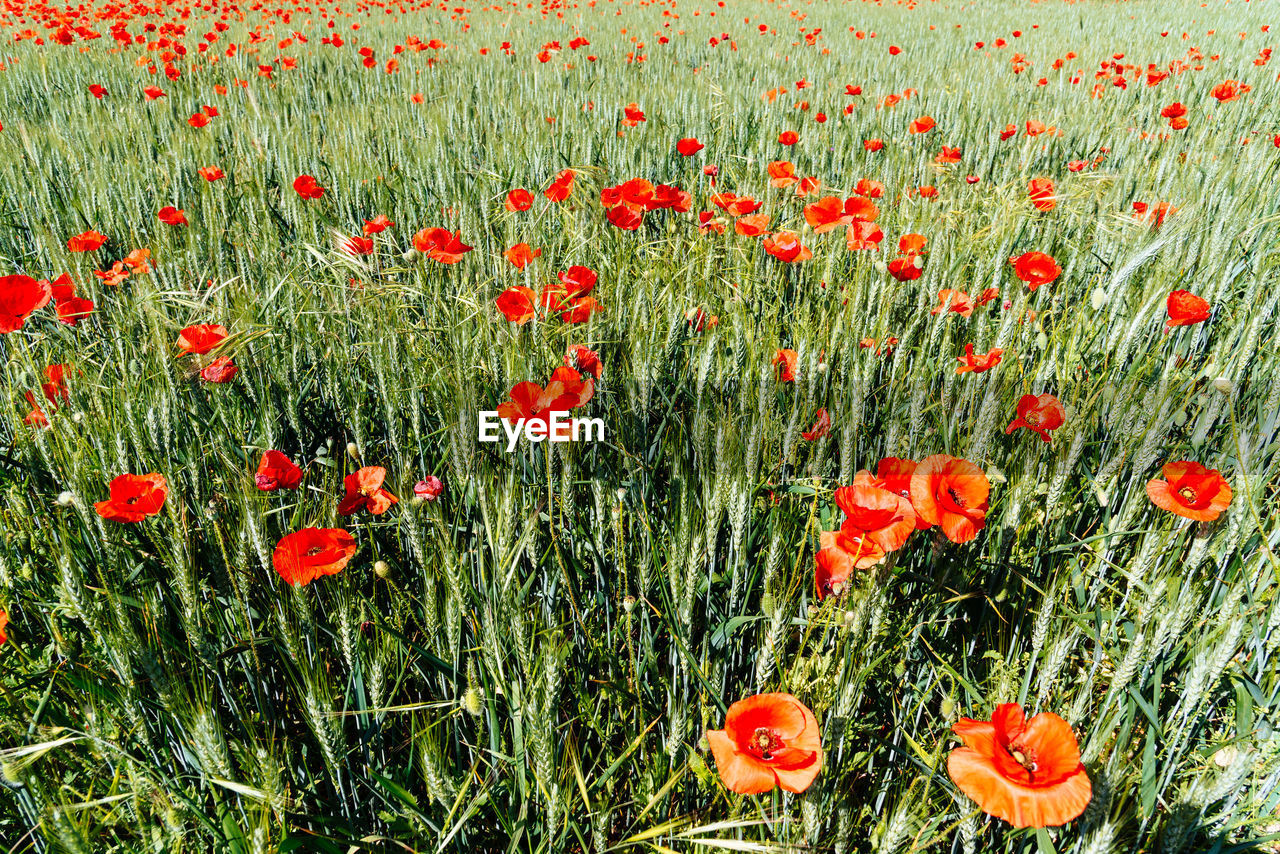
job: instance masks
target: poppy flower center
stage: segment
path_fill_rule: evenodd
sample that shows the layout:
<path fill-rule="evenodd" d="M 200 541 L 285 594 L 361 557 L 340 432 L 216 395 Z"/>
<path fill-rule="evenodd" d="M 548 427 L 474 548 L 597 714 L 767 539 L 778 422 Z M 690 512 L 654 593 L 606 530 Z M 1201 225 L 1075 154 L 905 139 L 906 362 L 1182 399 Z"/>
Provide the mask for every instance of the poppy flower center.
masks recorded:
<path fill-rule="evenodd" d="M 1039 426 L 1043 420 L 1042 414 L 1038 412 L 1029 412 L 1024 419 L 1030 426 Z"/>
<path fill-rule="evenodd" d="M 1195 503 L 1197 496 L 1197 492 L 1189 486 L 1185 486 L 1180 489 L 1177 492 L 1179 496 L 1189 503 Z"/>
<path fill-rule="evenodd" d="M 310 557 L 314 557 L 320 555 L 324 551 L 323 547 L 319 546 L 314 546 L 305 553 L 305 556 Z"/>
<path fill-rule="evenodd" d="M 783 741 L 773 729 L 766 727 L 758 727 L 754 733 L 750 745 L 753 751 L 765 760 L 773 759 L 773 753 L 783 746 Z"/>
<path fill-rule="evenodd" d="M 1015 742 L 1010 744 L 1007 749 L 1010 756 L 1029 773 L 1033 773 L 1039 769 L 1035 758 L 1034 752 L 1028 749 L 1025 745 Z"/>
<path fill-rule="evenodd" d="M 965 508 L 965 498 L 958 493 L 955 488 L 948 487 L 947 491 L 949 496 L 956 506 L 960 508 Z"/>

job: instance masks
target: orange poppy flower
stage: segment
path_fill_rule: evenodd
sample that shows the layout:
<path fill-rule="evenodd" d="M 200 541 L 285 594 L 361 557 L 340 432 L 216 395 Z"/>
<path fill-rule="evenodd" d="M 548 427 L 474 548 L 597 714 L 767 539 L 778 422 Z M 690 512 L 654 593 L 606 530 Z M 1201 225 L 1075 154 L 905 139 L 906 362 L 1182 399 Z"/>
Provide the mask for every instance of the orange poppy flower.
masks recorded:
<path fill-rule="evenodd" d="M 785 263 L 801 262 L 812 258 L 812 252 L 802 245 L 798 237 L 794 232 L 782 231 L 763 238 L 762 243 L 764 250 Z"/>
<path fill-rule="evenodd" d="M 986 813 L 1020 828 L 1040 828 L 1065 824 L 1081 814 L 1092 797 L 1091 782 L 1081 762 L 1077 740 L 1069 725 L 1055 713 L 1042 712 L 1027 720 L 1020 705 L 1010 703 L 997 705 L 990 722 L 961 718 L 952 728 L 966 745 L 952 751 L 947 762 L 948 774 L 958 787 Z"/>
<path fill-rule="evenodd" d="M 180 355 L 191 354 L 206 354 L 218 347 L 228 336 L 227 328 L 219 324 L 199 324 L 187 327 L 180 331 L 176 344 L 181 351 Z"/>
<path fill-rule="evenodd" d="M 213 166 L 208 167 L 199 167 L 198 172 L 203 179 L 210 183 L 215 182 L 225 177 L 225 173 L 219 167 Z"/>
<path fill-rule="evenodd" d="M 870 473 L 864 470 L 857 473 L 853 485 L 840 487 L 834 494 L 834 501 L 846 515 L 841 531 L 845 530 L 850 524 L 885 553 L 901 549 L 916 526 L 917 515 L 909 499 L 897 493 L 881 487 Z"/>
<path fill-rule="evenodd" d="M 1054 182 L 1048 178 L 1037 178 L 1030 181 L 1028 187 L 1028 196 L 1038 211 L 1046 212 L 1054 209 L 1057 203 L 1054 196 L 1055 190 Z"/>
<path fill-rule="evenodd" d="M 444 264 L 455 264 L 462 260 L 463 256 L 474 248 L 463 243 L 459 235 L 444 228 L 426 228 L 416 233 L 413 238 L 414 248 L 436 262 Z"/>
<path fill-rule="evenodd" d="M 956 543 L 970 542 L 984 526 L 990 490 L 990 484 L 983 470 L 970 461 L 942 454 L 930 456 L 919 462 L 911 476 L 909 488 L 911 504 L 920 518 L 932 525 L 939 525 L 949 540 Z"/>
<path fill-rule="evenodd" d="M 1034 292 L 1039 286 L 1053 282 L 1061 273 L 1061 269 L 1052 256 L 1042 252 L 1036 251 L 1025 253 L 1013 260 L 1015 275 L 1021 280 L 1026 283 L 1030 291 Z"/>
<path fill-rule="evenodd" d="M 879 460 L 873 484 L 896 494 L 910 501 L 911 497 L 910 489 L 911 479 L 917 467 L 917 463 L 911 460 L 890 457 Z M 926 530 L 933 525 L 915 512 L 915 530 Z"/>
<path fill-rule="evenodd" d="M 109 499 L 95 503 L 95 510 L 103 519 L 124 523 L 134 523 L 159 513 L 167 498 L 167 481 L 161 474 L 150 473 L 145 475 L 122 474 L 109 483 Z"/>
<path fill-rule="evenodd" d="M 263 453 L 255 474 L 255 486 L 259 491 L 271 492 L 281 489 L 295 489 L 300 485 L 303 475 L 303 471 L 285 455 L 278 450 L 268 450 Z"/>
<path fill-rule="evenodd" d="M 770 185 L 776 188 L 784 188 L 796 183 L 800 180 L 796 175 L 794 165 L 788 161 L 773 161 L 767 165 L 767 170 L 770 180 Z"/>
<path fill-rule="evenodd" d="M 1166 303 L 1167 318 L 1164 332 L 1168 333 L 1173 327 L 1193 325 L 1206 321 L 1211 316 L 1211 305 L 1206 300 L 1185 290 L 1175 290 L 1169 294 Z"/>
<path fill-rule="evenodd" d="M 9 333 L 22 328 L 27 317 L 49 303 L 53 295 L 52 288 L 49 282 L 22 275 L 0 276 L 0 333 Z"/>
<path fill-rule="evenodd" d="M 504 255 L 510 263 L 518 269 L 522 270 L 543 254 L 541 249 L 534 250 L 526 243 L 521 242 L 516 244 L 505 251 Z"/>
<path fill-rule="evenodd" d="M 7 611 L 0 609 L 0 644 L 7 642 L 8 638 L 7 631 L 7 627 L 10 621 L 9 615 Z"/>
<path fill-rule="evenodd" d="M 764 212 L 741 217 L 735 221 L 734 228 L 736 234 L 749 237 L 755 237 L 766 233 L 771 225 L 770 215 Z"/>
<path fill-rule="evenodd" d="M 791 694 L 770 693 L 753 696 L 733 703 L 727 710 L 724 730 L 710 730 L 706 733 L 721 779 L 727 788 L 739 794 L 762 794 L 780 786 L 786 791 L 800 793 L 809 787 L 821 769 L 823 760 L 818 723 L 812 711 Z"/>
<path fill-rule="evenodd" d="M 366 466 L 344 477 L 345 495 L 338 507 L 338 512 L 342 515 L 351 515 L 365 508 L 373 515 L 381 515 L 399 501 L 395 496 L 382 487 L 386 474 L 385 468 L 378 466 Z"/>
<path fill-rule="evenodd" d="M 345 529 L 306 528 L 285 536 L 277 544 L 272 557 L 273 567 L 286 582 L 298 586 L 305 586 L 321 576 L 336 574 L 348 564 L 357 550 L 356 539 Z"/>
<path fill-rule="evenodd" d="M 735 217 L 745 216 L 754 213 L 761 207 L 761 203 L 747 196 L 738 196 L 732 193 L 717 193 L 710 196 L 710 201 L 715 205 Z"/>
<path fill-rule="evenodd" d="M 779 379 L 784 382 L 794 382 L 798 363 L 798 352 L 792 349 L 777 349 L 771 364 L 779 367 Z"/>
<path fill-rule="evenodd" d="M 981 373 L 989 370 L 999 364 L 1002 359 L 1003 348 L 994 348 L 984 354 L 974 354 L 974 344 L 969 343 L 965 345 L 965 355 L 957 358 L 959 365 L 956 370 L 957 375 L 970 372 Z"/>
<path fill-rule="evenodd" d="M 90 230 L 69 238 L 67 242 L 67 247 L 69 251 L 78 253 L 95 251 L 103 245 L 107 239 L 105 235 L 93 230 Z"/>
<path fill-rule="evenodd" d="M 935 163 L 942 165 L 951 165 L 959 162 L 962 158 L 962 150 L 958 147 L 951 147 L 944 145 L 939 153 L 935 158 Z"/>
<path fill-rule="evenodd" d="M 1022 396 L 1017 405 L 1017 416 L 1004 431 L 1009 434 L 1020 428 L 1025 427 L 1039 434 L 1046 443 L 1051 441 L 1050 432 L 1062 426 L 1065 420 L 1065 412 L 1061 403 L 1054 395 L 1048 394 L 1034 395 L 1028 394 Z"/>
<path fill-rule="evenodd" d="M 1218 470 L 1209 469 L 1190 460 L 1166 463 L 1162 468 L 1163 480 L 1155 479 L 1148 481 L 1146 488 L 1149 498 L 1160 508 L 1184 517 L 1199 521 L 1211 521 L 1217 519 L 1231 502 L 1233 494 L 1230 486 Z"/>

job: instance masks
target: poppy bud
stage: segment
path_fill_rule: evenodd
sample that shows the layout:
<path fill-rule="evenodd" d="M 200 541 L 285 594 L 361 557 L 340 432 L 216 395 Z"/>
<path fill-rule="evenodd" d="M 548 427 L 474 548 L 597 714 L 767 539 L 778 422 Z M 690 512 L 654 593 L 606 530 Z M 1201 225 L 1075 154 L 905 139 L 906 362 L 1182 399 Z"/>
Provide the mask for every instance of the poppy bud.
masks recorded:
<path fill-rule="evenodd" d="M 391 568 L 388 563 L 382 560 L 379 560 L 374 563 L 374 571 L 376 576 L 381 579 L 387 579 L 391 574 Z"/>
<path fill-rule="evenodd" d="M 422 499 L 429 502 L 434 501 L 443 492 L 443 485 L 438 477 L 431 475 L 415 484 L 414 489 L 415 497 Z"/>
<path fill-rule="evenodd" d="M 360 457 L 360 453 L 356 443 L 351 442 L 346 445 L 346 453 L 354 460 L 359 461 Z"/>
<path fill-rule="evenodd" d="M 1214 387 L 1220 392 L 1225 395 L 1230 395 L 1234 388 L 1233 384 L 1230 379 L 1224 376 L 1221 376 L 1213 380 Z"/>
<path fill-rule="evenodd" d="M 75 494 L 69 491 L 62 491 L 57 497 L 56 501 L 59 506 L 67 507 L 72 505 L 75 501 Z"/>
<path fill-rule="evenodd" d="M 621 502 L 624 500 L 627 494 L 627 490 L 624 488 L 620 488 L 616 490 L 617 500 Z"/>
<path fill-rule="evenodd" d="M 411 248 L 402 254 L 402 259 L 409 263 L 417 262 L 421 257 L 421 255 L 416 248 Z"/>

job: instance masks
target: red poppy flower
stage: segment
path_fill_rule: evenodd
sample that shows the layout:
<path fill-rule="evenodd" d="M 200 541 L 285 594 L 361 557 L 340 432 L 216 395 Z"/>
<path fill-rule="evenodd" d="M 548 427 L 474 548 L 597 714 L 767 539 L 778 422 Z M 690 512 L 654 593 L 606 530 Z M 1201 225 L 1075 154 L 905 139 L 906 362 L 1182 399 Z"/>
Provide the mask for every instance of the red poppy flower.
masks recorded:
<path fill-rule="evenodd" d="M 434 475 L 430 475 L 425 478 L 414 485 L 414 493 L 416 497 L 428 502 L 433 502 L 439 497 L 443 490 L 443 485 L 440 479 Z"/>
<path fill-rule="evenodd" d="M 1051 441 L 1050 432 L 1062 426 L 1065 420 L 1065 411 L 1059 400 L 1051 394 L 1031 395 L 1022 395 L 1017 405 L 1017 418 L 1008 425 L 1005 432 L 1009 435 L 1019 428 L 1025 427 L 1039 434 L 1046 443 Z"/>
<path fill-rule="evenodd" d="M 736 234 L 749 237 L 755 237 L 766 233 L 770 227 L 771 221 L 770 216 L 764 212 L 740 217 L 734 224 L 734 229 Z"/>
<path fill-rule="evenodd" d="M 1228 79 L 1214 87 L 1211 93 L 1214 98 L 1223 103 L 1236 100 L 1252 90 L 1249 85 L 1239 83 L 1239 81 Z"/>
<path fill-rule="evenodd" d="M 920 518 L 932 525 L 939 525 L 949 540 L 956 543 L 969 542 L 984 527 L 990 489 L 990 483 L 981 468 L 966 460 L 941 454 L 928 457 L 918 463 L 911 476 L 910 487 L 911 504 Z"/>
<path fill-rule="evenodd" d="M 855 193 L 869 199 L 875 199 L 883 196 L 885 188 L 882 182 L 866 178 L 862 178 L 857 183 L 854 189 Z"/>
<path fill-rule="evenodd" d="M 473 247 L 463 244 L 459 235 L 444 228 L 427 228 L 416 233 L 413 238 L 414 248 L 436 262 L 444 264 L 454 264 L 459 262 L 466 253 L 471 251 Z"/>
<path fill-rule="evenodd" d="M 1003 348 L 994 348 L 985 354 L 974 354 L 974 344 L 970 343 L 965 345 L 965 355 L 957 358 L 959 365 L 956 370 L 957 374 L 972 372 L 977 373 L 982 373 L 998 365 L 1002 359 Z"/>
<path fill-rule="evenodd" d="M 106 236 L 94 230 L 90 230 L 67 239 L 67 249 L 72 252 L 89 252 L 94 251 L 101 247 L 107 240 Z"/>
<path fill-rule="evenodd" d="M 784 131 L 779 134 L 778 141 L 779 143 L 785 146 L 794 146 L 798 141 L 798 134 L 793 131 Z"/>
<path fill-rule="evenodd" d="M 845 514 L 842 532 L 852 526 L 885 553 L 901 549 L 916 527 L 917 515 L 908 498 L 880 486 L 877 479 L 865 470 L 857 473 L 853 485 L 841 487 L 834 492 L 834 501 Z"/>
<path fill-rule="evenodd" d="M 695 138 L 683 138 L 677 141 L 676 147 L 679 154 L 685 157 L 689 157 L 702 150 L 705 146 Z"/>
<path fill-rule="evenodd" d="M 518 325 L 522 325 L 535 317 L 536 313 L 536 296 L 532 289 L 525 286 L 513 286 L 503 291 L 494 302 L 507 320 Z"/>
<path fill-rule="evenodd" d="M 763 238 L 762 245 L 767 252 L 782 261 L 788 263 L 805 261 L 812 258 L 812 252 L 801 244 L 798 236 L 794 232 L 784 231 Z"/>
<path fill-rule="evenodd" d="M 159 87 L 153 86 L 149 86 L 144 88 L 145 100 L 149 101 L 157 100 L 167 96 Z"/>
<path fill-rule="evenodd" d="M 198 129 L 207 126 L 211 120 L 210 116 L 202 112 L 199 112 L 192 115 L 188 120 L 188 124 L 192 127 Z"/>
<path fill-rule="evenodd" d="M 1173 327 L 1193 325 L 1206 321 L 1211 315 L 1211 306 L 1206 300 L 1185 290 L 1175 290 L 1169 294 L 1166 303 L 1167 318 L 1165 330 L 1167 334 Z"/>
<path fill-rule="evenodd" d="M 794 382 L 798 363 L 798 352 L 792 349 L 778 349 L 773 358 L 771 364 L 779 367 L 779 379 L 784 382 Z"/>
<path fill-rule="evenodd" d="M 608 210 L 606 216 L 610 223 L 624 231 L 636 231 L 642 223 L 643 219 L 642 213 L 625 205 L 619 205 Z"/>
<path fill-rule="evenodd" d="M 37 280 L 25 275 L 0 276 L 0 333 L 9 333 L 22 328 L 27 318 L 33 313 L 48 304 L 52 298 L 52 288 L 49 282 Z"/>
<path fill-rule="evenodd" d="M 1161 469 L 1164 480 L 1154 479 L 1149 481 L 1146 488 L 1149 497 L 1158 507 L 1181 516 L 1199 521 L 1211 521 L 1217 518 L 1231 502 L 1233 493 L 1230 486 L 1218 470 L 1209 469 L 1190 460 L 1166 463 Z"/>
<path fill-rule="evenodd" d="M 589 374 L 598 379 L 602 374 L 603 367 L 598 353 L 583 345 L 571 345 L 564 358 L 565 365 L 584 374 Z"/>
<path fill-rule="evenodd" d="M 100 100 L 109 93 L 105 88 L 97 84 L 91 84 L 88 88 L 90 92 L 95 98 Z"/>
<path fill-rule="evenodd" d="M 967 318 L 971 316 L 974 309 L 974 305 L 968 294 L 962 291 L 951 289 L 944 289 L 938 292 L 939 304 L 929 314 L 936 315 L 944 310 L 948 310 Z"/>
<path fill-rule="evenodd" d="M 9 615 L 7 611 L 0 609 L 0 644 L 6 643 L 8 639 L 7 632 L 7 627 L 10 621 Z"/>
<path fill-rule="evenodd" d="M 943 145 L 939 154 L 935 158 L 935 163 L 942 165 L 951 165 L 959 162 L 962 158 L 962 150 L 958 147 L 951 147 Z"/>
<path fill-rule="evenodd" d="M 312 200 L 321 198 L 325 192 L 324 188 L 320 186 L 315 178 L 309 175 L 301 175 L 294 180 L 292 187 L 301 199 Z"/>
<path fill-rule="evenodd" d="M 561 271 L 557 274 L 558 281 L 564 286 L 565 296 L 570 299 L 586 296 L 592 292 L 598 280 L 598 274 L 591 268 L 580 265 L 572 265 L 567 270 Z"/>
<path fill-rule="evenodd" d="M 176 344 L 183 354 L 206 354 L 219 346 L 228 336 L 227 328 L 219 324 L 200 324 L 187 327 L 180 331 Z"/>
<path fill-rule="evenodd" d="M 1036 251 L 1025 253 L 1013 260 L 1016 276 L 1028 285 L 1029 290 L 1033 292 L 1040 286 L 1054 281 L 1061 274 L 1061 269 L 1052 256 L 1042 252 Z"/>
<path fill-rule="evenodd" d="M 655 189 L 654 195 L 648 206 L 648 210 L 669 209 L 687 213 L 692 210 L 692 194 L 672 185 L 659 184 Z"/>
<path fill-rule="evenodd" d="M 958 787 L 986 813 L 1020 828 L 1040 828 L 1064 824 L 1081 815 L 1092 797 L 1091 782 L 1081 762 L 1077 740 L 1069 725 L 1055 713 L 1043 712 L 1027 720 L 1018 704 L 999 704 L 990 722 L 961 718 L 952 729 L 966 744 L 952 751 L 947 762 L 948 774 Z"/>
<path fill-rule="evenodd" d="M 386 474 L 385 468 L 377 466 L 366 466 L 344 477 L 345 495 L 338 507 L 338 512 L 342 515 L 351 515 L 363 509 L 367 510 L 373 515 L 381 515 L 399 501 L 395 496 L 382 487 Z"/>
<path fill-rule="evenodd" d="M 624 117 L 621 122 L 624 126 L 633 127 L 646 120 L 645 114 L 636 103 L 630 103 L 624 109 Z"/>
<path fill-rule="evenodd" d="M 881 151 L 885 146 L 883 140 L 876 138 L 866 139 L 863 144 L 865 150 L 872 153 Z"/>
<path fill-rule="evenodd" d="M 517 422 L 528 421 L 547 422 L 552 412 L 564 412 L 583 405 L 590 400 L 594 392 L 594 380 L 589 377 L 584 377 L 571 367 L 558 367 L 545 388 L 535 382 L 527 381 L 519 383 L 510 390 L 509 400 L 497 406 L 497 413 L 504 419 Z"/>
<path fill-rule="evenodd" d="M 505 209 L 510 212 L 519 212 L 529 210 L 532 205 L 533 197 L 529 191 L 521 188 L 517 188 L 508 192 L 504 205 Z"/>
<path fill-rule="evenodd" d="M 761 206 L 760 202 L 746 196 L 739 196 L 732 193 L 715 193 L 710 198 L 710 202 L 735 217 L 745 216 L 756 212 Z"/>
<path fill-rule="evenodd" d="M 188 224 L 184 211 L 171 206 L 165 206 L 158 211 L 157 218 L 163 223 L 172 226 L 184 226 Z"/>
<path fill-rule="evenodd" d="M 226 176 L 222 170 L 214 165 L 209 167 L 199 167 L 198 172 L 203 179 L 211 183 L 219 180 Z"/>
<path fill-rule="evenodd" d="M 366 220 L 364 224 L 363 231 L 365 237 L 380 233 L 396 224 L 385 215 L 379 214 L 370 220 Z"/>
<path fill-rule="evenodd" d="M 801 432 L 802 437 L 807 441 L 814 441 L 827 435 L 830 429 L 831 421 L 828 411 L 824 408 L 819 408 L 816 413 L 815 422 L 808 431 Z"/>
<path fill-rule="evenodd" d="M 342 240 L 341 244 L 341 248 L 348 253 L 352 255 L 365 256 L 371 255 L 374 250 L 374 242 L 371 238 L 359 236 L 353 236 Z"/>
<path fill-rule="evenodd" d="M 166 479 L 160 474 L 150 473 L 145 475 L 123 474 L 113 479 L 109 486 L 109 499 L 95 503 L 95 509 L 101 517 L 110 521 L 133 523 L 158 514 L 165 502 L 168 492 Z"/>
<path fill-rule="evenodd" d="M 345 568 L 357 550 L 355 539 L 348 531 L 341 529 L 306 528 L 285 536 L 277 544 L 272 557 L 273 566 L 279 575 L 289 584 L 304 586 L 324 575 L 333 575 Z"/>
<path fill-rule="evenodd" d="M 504 256 L 510 263 L 518 269 L 522 270 L 543 253 L 541 249 L 534 250 L 526 243 L 521 242 L 514 245 L 505 251 Z"/>
<path fill-rule="evenodd" d="M 255 474 L 255 485 L 260 491 L 271 492 L 281 489 L 296 489 L 300 485 L 304 472 L 284 454 L 276 450 L 269 450 L 263 453 Z"/>
<path fill-rule="evenodd" d="M 910 501 L 911 497 L 910 492 L 911 479 L 917 467 L 917 463 L 911 460 L 889 457 L 881 459 L 878 465 L 873 484 L 896 494 Z M 916 512 L 915 530 L 925 530 L 932 527 L 932 523 L 925 520 Z"/>
<path fill-rule="evenodd" d="M 872 222 L 860 220 L 854 220 L 849 226 L 846 235 L 846 246 L 851 251 L 863 251 L 877 249 L 884 237 L 882 230 Z"/>
<path fill-rule="evenodd" d="M 573 189 L 575 174 L 571 169 L 565 169 L 559 173 L 548 188 L 544 192 L 544 196 L 552 202 L 561 202 L 568 198 Z"/>
<path fill-rule="evenodd" d="M 1055 188 L 1054 182 L 1048 178 L 1037 178 L 1030 181 L 1028 187 L 1028 196 L 1038 211 L 1050 211 L 1056 207 Z"/>
<path fill-rule="evenodd" d="M 925 133 L 933 129 L 936 125 L 935 119 L 927 115 L 923 115 L 911 122 L 909 128 L 909 133 L 914 134 L 918 134 Z"/>
<path fill-rule="evenodd" d="M 604 306 L 592 297 L 585 297 L 573 300 L 564 307 L 560 315 L 562 322 L 573 324 L 583 323 L 587 322 L 593 313 L 603 310 Z"/>
<path fill-rule="evenodd" d="M 230 382 L 235 377 L 239 370 L 230 357 L 223 356 L 215 359 L 200 371 L 200 378 L 208 383 L 219 384 Z"/>
<path fill-rule="evenodd" d="M 811 710 L 791 694 L 771 693 L 750 697 L 733 703 L 727 710 L 724 730 L 710 730 L 706 733 L 721 779 L 727 788 L 739 794 L 762 794 L 780 786 L 786 791 L 800 794 L 810 786 L 822 767 L 823 757 L 818 724 Z"/>

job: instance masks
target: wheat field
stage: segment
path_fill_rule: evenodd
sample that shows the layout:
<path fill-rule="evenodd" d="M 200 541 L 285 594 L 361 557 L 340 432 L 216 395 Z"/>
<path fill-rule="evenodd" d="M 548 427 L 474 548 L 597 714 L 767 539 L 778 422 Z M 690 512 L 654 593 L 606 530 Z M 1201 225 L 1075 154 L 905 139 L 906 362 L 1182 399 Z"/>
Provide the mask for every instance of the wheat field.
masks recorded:
<path fill-rule="evenodd" d="M 0 8 L 0 343 L 7 391 L 0 463 L 0 852 L 1037 852 L 1262 852 L 1280 841 L 1280 604 L 1280 327 L 1280 82 L 1270 61 L 1275 2 L 763 2 L 324 3 L 51 5 L 13 0 Z M 512 424 L 560 411 L 599 420 L 604 435 L 578 442 L 479 441 L 483 412 Z"/>

